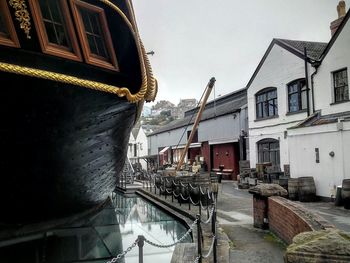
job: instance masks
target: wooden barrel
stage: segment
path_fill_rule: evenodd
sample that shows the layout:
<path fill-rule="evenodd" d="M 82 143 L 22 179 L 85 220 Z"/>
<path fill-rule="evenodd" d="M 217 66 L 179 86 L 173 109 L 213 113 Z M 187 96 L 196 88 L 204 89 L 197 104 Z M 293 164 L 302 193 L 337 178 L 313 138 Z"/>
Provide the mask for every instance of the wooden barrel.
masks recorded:
<path fill-rule="evenodd" d="M 284 189 L 288 190 L 288 181 L 289 177 L 285 176 L 280 176 L 279 179 L 279 185 L 283 187 Z"/>
<path fill-rule="evenodd" d="M 316 197 L 316 189 L 314 179 L 313 177 L 299 177 L 299 189 L 298 193 L 299 199 L 301 202 L 310 202 L 315 201 Z"/>
<path fill-rule="evenodd" d="M 289 178 L 288 181 L 288 189 L 289 199 L 294 201 L 298 200 L 298 193 L 299 183 L 299 179 L 297 178 Z"/>
<path fill-rule="evenodd" d="M 344 179 L 342 183 L 342 199 L 344 206 L 345 209 L 350 209 L 350 179 Z"/>

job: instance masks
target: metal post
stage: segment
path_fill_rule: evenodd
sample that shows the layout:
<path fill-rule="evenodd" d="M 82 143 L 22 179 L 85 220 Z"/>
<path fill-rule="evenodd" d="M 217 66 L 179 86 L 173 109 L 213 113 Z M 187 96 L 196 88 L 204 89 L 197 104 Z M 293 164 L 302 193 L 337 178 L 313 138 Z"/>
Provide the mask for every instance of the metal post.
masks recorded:
<path fill-rule="evenodd" d="M 201 202 L 201 198 L 199 200 L 199 214 L 201 218 L 201 206 L 202 206 Z M 200 192 L 200 197 L 201 197 L 201 193 Z"/>
<path fill-rule="evenodd" d="M 191 210 L 191 205 L 190 192 L 190 184 L 188 184 L 188 196 L 189 206 L 189 210 Z"/>
<path fill-rule="evenodd" d="M 214 261 L 212 262 L 216 263 L 217 261 L 217 238 L 216 234 L 217 236 L 216 229 L 216 209 L 214 206 L 214 210 L 212 216 L 212 232 L 215 237 L 213 248 L 213 259 Z"/>
<path fill-rule="evenodd" d="M 138 238 L 139 255 L 139 263 L 143 263 L 143 253 L 144 239 L 145 239 L 143 235 L 139 235 Z"/>
<path fill-rule="evenodd" d="M 174 200 L 173 201 L 174 197 L 174 190 L 175 192 L 174 188 L 175 190 L 174 184 L 174 180 L 172 180 L 172 204 Z"/>
<path fill-rule="evenodd" d="M 155 184 L 156 180 L 156 176 L 154 176 L 154 192 L 156 196 L 156 182 Z"/>
<path fill-rule="evenodd" d="M 202 241 L 201 234 L 200 215 L 196 215 L 197 223 L 197 246 L 199 259 L 198 263 L 202 263 Z"/>

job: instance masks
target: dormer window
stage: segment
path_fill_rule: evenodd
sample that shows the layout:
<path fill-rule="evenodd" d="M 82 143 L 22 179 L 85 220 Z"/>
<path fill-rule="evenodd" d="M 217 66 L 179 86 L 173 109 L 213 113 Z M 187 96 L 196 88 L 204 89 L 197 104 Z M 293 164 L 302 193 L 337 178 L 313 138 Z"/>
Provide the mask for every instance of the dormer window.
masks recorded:
<path fill-rule="evenodd" d="M 277 93 L 277 89 L 275 88 L 267 88 L 260 91 L 256 94 L 256 115 L 257 119 L 261 119 L 266 118 L 273 117 L 278 115 L 278 110 Z"/>
<path fill-rule="evenodd" d="M 87 63 L 113 70 L 118 70 L 117 61 L 110 33 L 108 27 L 107 20 L 103 9 L 79 0 L 71 0 L 74 18 L 77 26 L 79 37 L 83 47 L 83 54 Z"/>
<path fill-rule="evenodd" d="M 31 8 L 41 47 L 44 53 L 53 55 L 78 61 L 82 61 L 72 22 L 70 18 L 68 6 L 65 0 L 29 0 Z"/>
<path fill-rule="evenodd" d="M 346 68 L 344 69 L 333 72 L 333 76 L 334 94 L 335 102 L 349 101 L 349 90 L 348 81 L 347 70 Z"/>
<path fill-rule="evenodd" d="M 4 45 L 14 47 L 20 47 L 18 39 L 16 33 L 8 7 L 6 1 L 1 1 L 0 4 L 0 45 Z"/>
<path fill-rule="evenodd" d="M 307 109 L 307 91 L 305 79 L 302 79 L 291 82 L 288 86 L 288 106 L 289 112 L 296 112 L 301 111 L 305 109 Z"/>

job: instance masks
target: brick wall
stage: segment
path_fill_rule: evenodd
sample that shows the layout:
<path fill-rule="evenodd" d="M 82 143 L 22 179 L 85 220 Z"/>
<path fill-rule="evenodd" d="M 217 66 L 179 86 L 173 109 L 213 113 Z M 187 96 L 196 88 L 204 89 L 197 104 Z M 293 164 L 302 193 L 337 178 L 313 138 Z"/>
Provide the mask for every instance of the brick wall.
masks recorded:
<path fill-rule="evenodd" d="M 258 195 L 254 195 L 253 198 L 253 205 L 254 223 L 254 227 L 258 228 L 267 229 L 268 229 L 268 227 L 267 220 L 264 220 L 265 218 L 267 219 L 268 216 L 267 211 L 268 211 L 267 206 L 267 197 L 262 197 Z"/>
<path fill-rule="evenodd" d="M 270 231 L 271 231 L 288 244 L 291 244 L 293 237 L 300 233 L 307 231 L 315 231 L 334 227 L 321 217 L 312 213 L 301 205 L 281 197 L 274 196 L 268 198 L 268 218 Z M 255 208 L 254 213 L 255 215 Z"/>

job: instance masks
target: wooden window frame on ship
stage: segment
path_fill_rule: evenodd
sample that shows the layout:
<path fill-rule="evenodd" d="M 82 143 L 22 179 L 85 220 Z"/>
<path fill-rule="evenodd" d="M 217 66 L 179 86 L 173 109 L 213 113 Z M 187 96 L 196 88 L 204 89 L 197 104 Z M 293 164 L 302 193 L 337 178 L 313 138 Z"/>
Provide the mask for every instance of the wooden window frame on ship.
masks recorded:
<path fill-rule="evenodd" d="M 50 43 L 49 40 L 44 23 L 43 17 L 41 11 L 40 5 L 38 0 L 29 0 L 29 2 L 34 22 L 36 27 L 39 40 L 43 53 L 60 57 L 72 60 L 81 62 L 82 58 L 79 47 L 77 38 L 74 31 L 73 23 L 70 16 L 69 9 L 68 5 L 65 0 L 57 0 L 60 4 L 62 14 L 67 32 L 67 36 L 71 44 L 72 52 L 67 48 L 63 46 L 58 45 L 54 43 Z"/>
<path fill-rule="evenodd" d="M 5 23 L 9 34 L 9 38 L 4 36 L 0 31 L 0 45 L 10 46 L 11 47 L 20 48 L 20 44 L 18 39 L 14 25 L 12 20 L 10 11 L 7 5 L 6 1 L 0 1 L 0 8 L 2 9 L 4 16 Z"/>
<path fill-rule="evenodd" d="M 75 22 L 77 26 L 78 35 L 82 45 L 83 54 L 86 61 L 89 64 L 104 68 L 115 71 L 119 71 L 116 55 L 114 49 L 113 44 L 106 17 L 105 13 L 103 9 L 97 6 L 78 0 L 70 0 L 71 5 Z M 99 19 L 100 23 L 102 36 L 105 42 L 107 52 L 110 58 L 110 62 L 105 58 L 101 56 L 96 55 L 91 52 L 89 44 L 87 39 L 85 27 L 80 13 L 79 8 L 84 8 L 88 10 L 98 14 Z"/>

